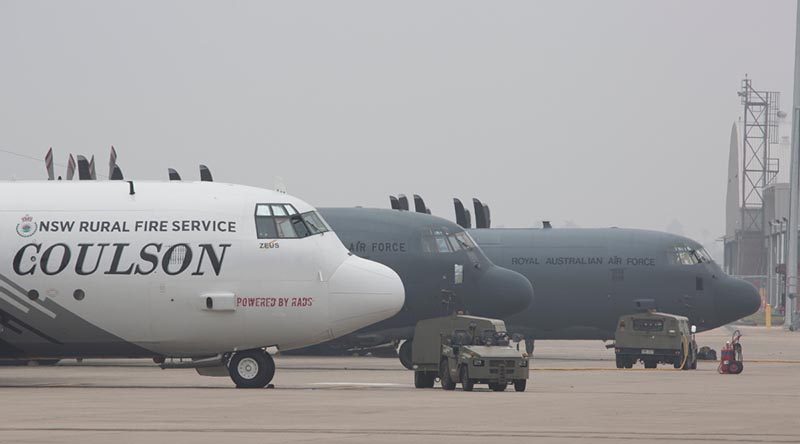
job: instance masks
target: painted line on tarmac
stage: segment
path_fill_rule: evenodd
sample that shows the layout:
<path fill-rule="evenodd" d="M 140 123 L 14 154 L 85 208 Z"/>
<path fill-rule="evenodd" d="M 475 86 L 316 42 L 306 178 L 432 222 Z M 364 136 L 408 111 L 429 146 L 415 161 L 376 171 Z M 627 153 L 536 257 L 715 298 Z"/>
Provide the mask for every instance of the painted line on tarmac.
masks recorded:
<path fill-rule="evenodd" d="M 376 387 L 406 387 L 408 384 L 386 383 L 372 383 L 350 382 L 320 382 L 318 383 L 314 383 L 311 385 L 336 386 L 353 386 Z"/>

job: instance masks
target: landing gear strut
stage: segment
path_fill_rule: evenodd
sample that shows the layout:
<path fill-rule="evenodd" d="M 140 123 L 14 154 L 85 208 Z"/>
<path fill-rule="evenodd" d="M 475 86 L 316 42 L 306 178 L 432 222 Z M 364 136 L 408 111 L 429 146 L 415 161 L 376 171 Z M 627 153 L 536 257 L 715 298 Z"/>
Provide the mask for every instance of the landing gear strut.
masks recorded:
<path fill-rule="evenodd" d="M 231 357 L 227 367 L 230 376 L 237 388 L 262 388 L 267 386 L 275 375 L 275 363 L 271 356 L 264 349 L 253 349 L 237 352 Z"/>

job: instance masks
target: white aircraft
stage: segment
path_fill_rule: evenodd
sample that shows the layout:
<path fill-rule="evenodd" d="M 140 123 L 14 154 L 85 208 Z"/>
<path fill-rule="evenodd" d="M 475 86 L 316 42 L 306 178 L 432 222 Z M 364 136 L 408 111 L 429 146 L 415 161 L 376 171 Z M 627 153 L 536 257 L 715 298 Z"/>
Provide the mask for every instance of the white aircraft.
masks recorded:
<path fill-rule="evenodd" d="M 287 194 L 245 186 L 208 182 L 163 182 L 67 180 L 63 181 L 0 182 L 0 250 L 4 256 L 0 268 L 0 357 L 41 359 L 75 357 L 151 357 L 166 367 L 192 367 L 202 374 L 228 373 L 238 387 L 264 387 L 271 381 L 276 367 L 266 347 L 288 350 L 336 338 L 397 314 L 404 302 L 404 288 L 398 275 L 386 266 L 351 255 L 311 205 Z M 177 364 L 172 358 L 191 358 Z M 79 156 L 79 171 L 85 160 Z"/>

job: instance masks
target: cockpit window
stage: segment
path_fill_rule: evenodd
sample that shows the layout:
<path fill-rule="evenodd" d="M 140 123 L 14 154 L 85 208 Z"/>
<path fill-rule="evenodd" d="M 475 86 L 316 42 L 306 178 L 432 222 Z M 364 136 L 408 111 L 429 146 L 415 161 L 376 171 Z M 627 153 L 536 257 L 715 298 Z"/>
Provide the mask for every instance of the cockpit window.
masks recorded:
<path fill-rule="evenodd" d="M 703 247 L 697 248 L 687 245 L 678 245 L 673 247 L 668 253 L 668 258 L 671 264 L 686 265 L 693 265 L 703 263 L 711 263 L 713 260 L 708 252 Z"/>
<path fill-rule="evenodd" d="M 300 214 L 291 204 L 256 204 L 255 218 L 257 237 L 261 239 L 288 238 L 301 238 L 330 231 L 328 227 L 315 211 Z"/>
<path fill-rule="evenodd" d="M 422 235 L 422 248 L 424 252 L 431 253 L 446 253 L 459 251 L 465 249 L 471 249 L 475 247 L 474 243 L 467 233 L 463 231 L 455 233 L 450 233 L 445 229 L 434 229 L 429 232 Z"/>

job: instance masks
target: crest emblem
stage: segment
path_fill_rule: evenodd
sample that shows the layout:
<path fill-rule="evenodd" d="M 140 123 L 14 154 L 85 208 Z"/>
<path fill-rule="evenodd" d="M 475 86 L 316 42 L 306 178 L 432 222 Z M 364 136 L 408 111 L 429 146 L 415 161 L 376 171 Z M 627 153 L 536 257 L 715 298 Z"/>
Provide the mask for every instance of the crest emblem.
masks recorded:
<path fill-rule="evenodd" d="M 33 219 L 30 215 L 26 215 L 21 218 L 21 222 L 17 224 L 16 229 L 17 233 L 22 237 L 29 237 L 35 234 L 37 230 L 36 224 L 34 223 Z"/>

